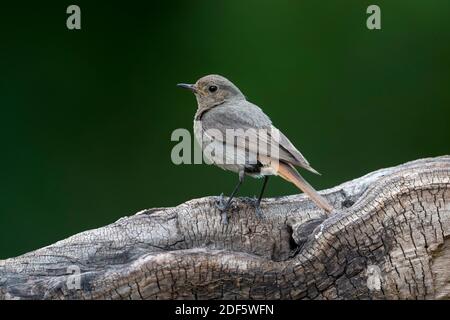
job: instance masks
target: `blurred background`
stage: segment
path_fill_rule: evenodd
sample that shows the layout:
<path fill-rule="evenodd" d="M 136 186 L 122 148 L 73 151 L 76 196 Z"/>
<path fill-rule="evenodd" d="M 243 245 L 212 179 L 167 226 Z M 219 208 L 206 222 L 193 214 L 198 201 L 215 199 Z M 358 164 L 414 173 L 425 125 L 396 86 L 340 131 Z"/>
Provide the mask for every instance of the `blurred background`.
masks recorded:
<path fill-rule="evenodd" d="M 375 1 L 381 8 L 382 30 L 372 31 L 366 28 L 366 9 L 372 1 L 260 1 L 191 1 L 77 1 L 0 3 L 0 169 L 0 258 L 16 256 L 88 229 L 99 227 L 146 208 L 174 206 L 192 198 L 230 193 L 237 180 L 237 175 L 206 165 L 174 165 L 171 161 L 171 132 L 178 127 L 191 130 L 197 103 L 191 94 L 176 87 L 177 82 L 192 82 L 205 74 L 218 73 L 227 77 L 240 87 L 249 100 L 261 106 L 322 175 L 303 174 L 318 189 L 328 188 L 378 169 L 425 157 L 450 154 L 450 2 L 446 0 L 427 2 L 417 0 Z M 69 31 L 66 27 L 66 7 L 75 3 L 81 7 L 81 31 Z M 278 196 L 298 193 L 294 186 L 275 177 L 268 185 L 267 196 Z M 261 181 L 248 179 L 240 195 L 252 196 L 259 193 Z"/>

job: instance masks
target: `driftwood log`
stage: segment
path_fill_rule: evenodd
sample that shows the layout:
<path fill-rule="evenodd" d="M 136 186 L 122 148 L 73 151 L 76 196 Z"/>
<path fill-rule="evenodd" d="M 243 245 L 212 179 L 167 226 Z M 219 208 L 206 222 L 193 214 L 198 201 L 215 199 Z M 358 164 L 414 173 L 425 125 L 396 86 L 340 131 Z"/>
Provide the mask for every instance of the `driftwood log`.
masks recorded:
<path fill-rule="evenodd" d="M 78 234 L 49 246 L 18 257 L 0 261 L 0 299 L 294 299 L 450 299 L 450 156 L 424 159 L 377 171 L 322 192 L 337 210 L 332 216 L 326 216 L 303 194 L 262 201 L 263 219 L 258 219 L 251 204 L 245 199 L 237 199 L 231 212 L 228 226 L 222 224 L 220 214 L 215 207 L 216 196 L 189 201 L 176 207 L 145 210 L 129 217 L 125 217 L 110 225 Z"/>

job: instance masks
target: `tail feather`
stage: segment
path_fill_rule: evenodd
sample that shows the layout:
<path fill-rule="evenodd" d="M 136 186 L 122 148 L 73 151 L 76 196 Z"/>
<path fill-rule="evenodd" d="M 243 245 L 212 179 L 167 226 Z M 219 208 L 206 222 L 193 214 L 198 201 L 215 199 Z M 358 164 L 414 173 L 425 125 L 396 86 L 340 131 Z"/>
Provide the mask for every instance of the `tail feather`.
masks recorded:
<path fill-rule="evenodd" d="M 328 212 L 332 212 L 334 208 L 329 204 L 327 200 L 318 193 L 298 172 L 292 165 L 286 163 L 280 162 L 278 166 L 278 175 L 297 186 L 301 190 L 308 195 L 315 204 L 322 209 Z"/>
<path fill-rule="evenodd" d="M 309 171 L 318 175 L 320 175 L 322 174 L 310 166 L 304 166 L 302 167 Z"/>

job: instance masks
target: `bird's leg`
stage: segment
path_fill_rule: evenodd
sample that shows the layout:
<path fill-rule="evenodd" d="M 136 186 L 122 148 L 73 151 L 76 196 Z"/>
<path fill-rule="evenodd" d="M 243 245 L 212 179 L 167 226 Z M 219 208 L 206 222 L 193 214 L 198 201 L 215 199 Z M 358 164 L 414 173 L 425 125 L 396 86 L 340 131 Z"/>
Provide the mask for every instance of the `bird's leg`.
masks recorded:
<path fill-rule="evenodd" d="M 215 205 L 219 210 L 223 210 L 221 209 L 225 208 L 225 201 L 223 191 L 218 198 L 218 199 Z"/>
<path fill-rule="evenodd" d="M 263 185 L 258 199 L 257 200 L 255 204 L 255 208 L 256 214 L 260 219 L 262 217 L 262 213 L 260 207 L 260 203 L 262 199 L 267 183 L 269 179 L 269 176 L 265 176 L 264 179 Z"/>
<path fill-rule="evenodd" d="M 235 187 L 228 200 L 224 206 L 223 201 L 223 195 L 222 193 L 219 201 L 220 202 L 216 204 L 216 206 L 222 213 L 223 220 L 224 224 L 228 224 L 227 211 L 228 210 L 234 197 L 238 191 L 243 182 L 244 178 L 244 171 L 240 171 L 242 172 L 239 172 L 239 179 L 238 183 Z"/>
<path fill-rule="evenodd" d="M 220 203 L 216 205 L 219 210 L 224 211 L 228 210 L 234 197 L 238 191 L 244 180 L 244 173 L 242 170 L 242 174 L 240 171 L 239 176 L 239 180 L 238 184 L 234 187 L 233 191 L 228 199 L 227 203 L 224 206 L 223 203 L 223 194 L 220 195 L 220 199 L 219 201 Z"/>

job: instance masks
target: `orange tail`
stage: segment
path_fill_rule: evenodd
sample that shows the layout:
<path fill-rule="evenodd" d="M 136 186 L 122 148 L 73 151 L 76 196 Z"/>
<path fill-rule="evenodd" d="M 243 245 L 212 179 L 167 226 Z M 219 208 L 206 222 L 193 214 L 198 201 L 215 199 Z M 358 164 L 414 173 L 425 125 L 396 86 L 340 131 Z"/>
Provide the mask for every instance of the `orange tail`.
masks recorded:
<path fill-rule="evenodd" d="M 332 212 L 334 208 L 329 204 L 327 200 L 318 193 L 298 172 L 292 165 L 280 162 L 278 166 L 278 175 L 297 186 L 301 190 L 309 196 L 316 205 L 327 212 Z"/>

